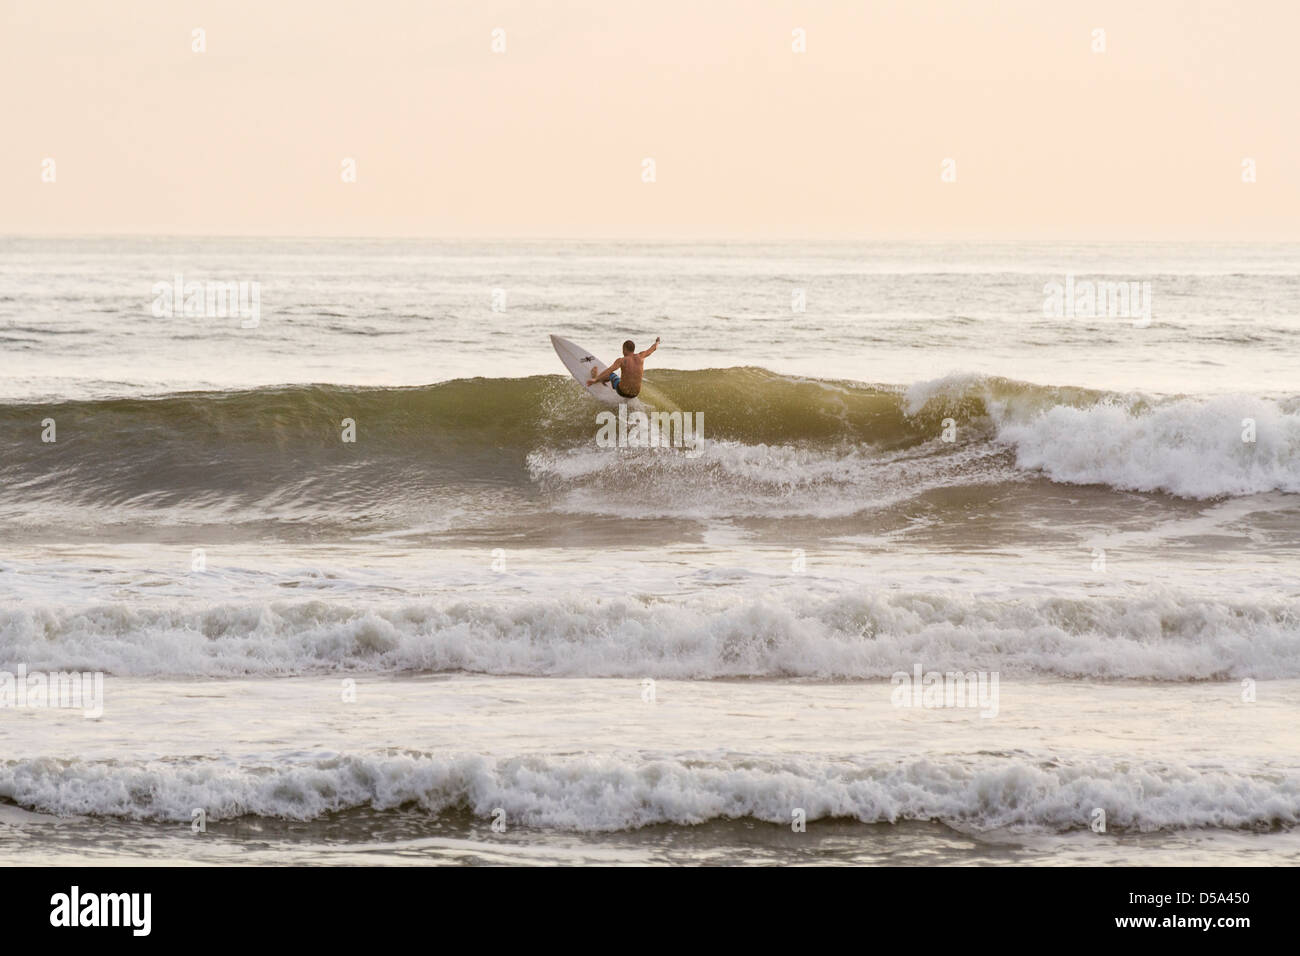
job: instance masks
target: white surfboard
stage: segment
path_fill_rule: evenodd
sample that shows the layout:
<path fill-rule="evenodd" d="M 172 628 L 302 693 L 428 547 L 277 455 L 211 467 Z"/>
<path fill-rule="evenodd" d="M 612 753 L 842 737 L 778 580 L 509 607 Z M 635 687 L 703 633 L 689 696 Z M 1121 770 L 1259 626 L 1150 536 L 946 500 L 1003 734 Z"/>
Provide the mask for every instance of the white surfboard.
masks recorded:
<path fill-rule="evenodd" d="M 597 371 L 604 371 L 607 365 L 588 351 L 568 340 L 552 334 L 550 338 L 557 354 L 571 374 L 587 392 L 600 401 L 611 404 L 618 404 L 626 400 L 617 394 L 607 381 L 587 387 L 586 382 L 592 377 L 592 366 L 598 366 Z"/>

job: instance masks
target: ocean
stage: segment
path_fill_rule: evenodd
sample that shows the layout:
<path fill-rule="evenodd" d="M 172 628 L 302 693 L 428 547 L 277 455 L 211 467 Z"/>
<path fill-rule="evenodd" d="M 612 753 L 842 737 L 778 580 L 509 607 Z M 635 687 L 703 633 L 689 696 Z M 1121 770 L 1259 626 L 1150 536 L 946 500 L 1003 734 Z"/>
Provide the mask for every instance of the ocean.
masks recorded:
<path fill-rule="evenodd" d="M 1300 244 L 740 243 L 132 238 L 0 239 L 0 673 L 0 801 L 0 863 L 522 864 L 1295 865 L 1300 852 Z M 599 406 L 563 370 L 547 336 L 571 338 L 608 363 L 629 337 L 642 350 L 660 336 L 636 410 L 693 416 L 702 443 L 621 447 L 600 441 Z M 41 704 L 40 675 L 102 674 L 94 707 Z"/>

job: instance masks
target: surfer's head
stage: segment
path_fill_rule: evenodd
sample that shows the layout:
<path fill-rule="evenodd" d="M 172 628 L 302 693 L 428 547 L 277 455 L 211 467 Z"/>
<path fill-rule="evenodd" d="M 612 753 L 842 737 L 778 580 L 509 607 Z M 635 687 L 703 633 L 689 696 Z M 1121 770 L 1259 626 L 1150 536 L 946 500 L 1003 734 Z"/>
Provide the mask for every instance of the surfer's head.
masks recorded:
<path fill-rule="evenodd" d="M 630 354 L 636 350 L 632 340 L 626 340 L 623 344 L 623 354 Z"/>

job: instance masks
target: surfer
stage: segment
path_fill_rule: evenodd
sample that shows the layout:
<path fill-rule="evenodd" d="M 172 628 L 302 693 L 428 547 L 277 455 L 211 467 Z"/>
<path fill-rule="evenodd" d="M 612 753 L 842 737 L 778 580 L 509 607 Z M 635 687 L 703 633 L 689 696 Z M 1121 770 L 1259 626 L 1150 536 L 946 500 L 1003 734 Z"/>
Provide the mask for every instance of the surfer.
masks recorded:
<path fill-rule="evenodd" d="M 660 340 L 657 336 L 653 345 L 645 351 L 637 353 L 633 341 L 628 340 L 623 343 L 623 355 L 612 363 L 604 372 L 598 372 L 599 366 L 592 366 L 592 377 L 585 383 L 590 386 L 607 380 L 619 396 L 629 399 L 637 397 L 641 389 L 644 360 L 657 349 Z"/>

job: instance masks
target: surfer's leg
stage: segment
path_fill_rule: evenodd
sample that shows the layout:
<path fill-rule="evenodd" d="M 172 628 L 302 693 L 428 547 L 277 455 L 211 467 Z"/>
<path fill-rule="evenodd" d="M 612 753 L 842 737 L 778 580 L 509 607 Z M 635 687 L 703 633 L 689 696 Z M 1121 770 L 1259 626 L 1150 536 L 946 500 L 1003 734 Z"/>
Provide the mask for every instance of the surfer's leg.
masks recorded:
<path fill-rule="evenodd" d="M 617 393 L 619 390 L 619 377 L 618 373 L 611 373 L 609 380 L 610 385 Z"/>

